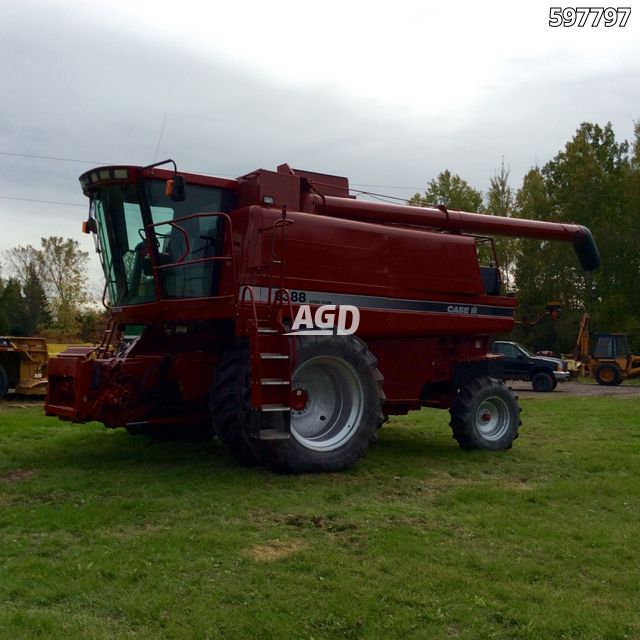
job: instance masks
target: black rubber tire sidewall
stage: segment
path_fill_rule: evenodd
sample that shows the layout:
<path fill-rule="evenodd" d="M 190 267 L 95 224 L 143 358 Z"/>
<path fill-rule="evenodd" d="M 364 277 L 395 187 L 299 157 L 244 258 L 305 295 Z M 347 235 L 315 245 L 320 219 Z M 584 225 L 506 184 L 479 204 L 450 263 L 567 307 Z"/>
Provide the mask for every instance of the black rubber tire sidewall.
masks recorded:
<path fill-rule="evenodd" d="M 3 399 L 8 391 L 8 377 L 5 368 L 0 364 L 0 400 Z"/>
<path fill-rule="evenodd" d="M 622 380 L 622 376 L 620 370 L 618 366 L 614 364 L 606 363 L 608 364 L 602 364 L 597 366 L 594 372 L 594 378 L 596 379 L 597 383 L 603 386 L 618 386 Z M 611 370 L 615 373 L 612 381 L 602 380 L 601 373 L 605 370 Z"/>
<path fill-rule="evenodd" d="M 520 409 L 517 399 L 501 380 L 487 377 L 483 377 L 474 380 L 460 390 L 450 410 L 451 420 L 450 424 L 455 438 L 462 449 L 478 449 L 495 451 L 510 449 L 513 441 L 519 436 L 520 418 Z M 499 440 L 487 440 L 478 430 L 475 421 L 476 412 L 481 403 L 489 397 L 497 397 L 504 401 L 510 413 L 510 419 L 509 428 Z"/>
<path fill-rule="evenodd" d="M 252 466 L 261 462 L 256 446 L 250 435 L 250 411 L 251 387 L 250 372 L 251 366 L 249 345 L 248 340 L 240 338 L 225 350 L 216 368 L 216 372 L 210 393 L 210 412 L 215 433 L 219 439 L 242 464 Z"/>
<path fill-rule="evenodd" d="M 533 390 L 537 392 L 550 392 L 555 388 L 553 384 L 553 374 L 545 371 L 539 371 L 532 376 L 531 382 Z"/>
<path fill-rule="evenodd" d="M 380 384 L 382 377 L 377 369 L 377 361 L 363 341 L 355 336 L 306 336 L 297 340 L 296 353 L 296 368 L 308 360 L 318 356 L 332 356 L 343 359 L 352 367 L 363 389 L 363 412 L 355 431 L 347 441 L 341 446 L 329 451 L 318 451 L 306 447 L 292 435 L 289 439 L 280 441 L 261 441 L 259 449 L 261 458 L 272 468 L 281 472 L 297 473 L 306 472 L 334 472 L 348 468 L 366 453 L 370 443 L 375 440 L 378 427 L 384 419 L 381 412 L 384 396 Z"/>

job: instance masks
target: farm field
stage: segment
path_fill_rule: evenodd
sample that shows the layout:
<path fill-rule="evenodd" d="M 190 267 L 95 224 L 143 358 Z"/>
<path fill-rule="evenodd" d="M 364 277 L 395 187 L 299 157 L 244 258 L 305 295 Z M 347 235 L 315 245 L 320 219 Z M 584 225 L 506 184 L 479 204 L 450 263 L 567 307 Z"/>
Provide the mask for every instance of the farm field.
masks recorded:
<path fill-rule="evenodd" d="M 512 450 L 498 454 L 460 451 L 451 436 L 446 412 L 426 411 L 395 419 L 385 425 L 367 458 L 345 473 L 310 476 L 277 476 L 263 469 L 240 467 L 214 440 L 211 444 L 154 442 L 95 424 L 73 425 L 44 417 L 40 406 L 5 405 L 0 414 L 0 638 L 363 638 L 630 639 L 640 637 L 640 576 L 636 554 L 640 521 L 640 394 L 621 397 L 575 397 L 567 393 L 523 397 L 523 428 Z"/>

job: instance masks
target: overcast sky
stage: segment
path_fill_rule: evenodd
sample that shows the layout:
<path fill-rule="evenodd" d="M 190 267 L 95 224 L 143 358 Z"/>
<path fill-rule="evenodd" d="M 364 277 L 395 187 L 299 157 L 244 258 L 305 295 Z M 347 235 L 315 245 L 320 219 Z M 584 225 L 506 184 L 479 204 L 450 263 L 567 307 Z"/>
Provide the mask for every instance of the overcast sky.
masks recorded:
<path fill-rule="evenodd" d="M 640 120 L 640 2 L 624 0 L 633 9 L 626 27 L 549 27 L 549 2 L 425 2 L 271 1 L 228 3 L 157 0 L 153 2 L 52 1 L 44 2 L 0 0 L 0 251 L 50 235 L 73 237 L 92 250 L 90 239 L 79 232 L 87 207 L 76 177 L 96 163 L 146 164 L 172 156 L 183 170 L 236 177 L 259 167 L 270 169 L 283 162 L 299 168 L 348 176 L 352 186 L 409 198 L 447 167 L 483 191 L 504 157 L 515 188 L 531 165 L 544 164 L 563 148 L 581 122 L 612 123 L 619 139 L 631 139 L 634 120 Z M 99 280 L 95 260 L 90 273 L 97 289 Z M 65 158 L 75 162 L 21 156 L 16 154 Z"/>

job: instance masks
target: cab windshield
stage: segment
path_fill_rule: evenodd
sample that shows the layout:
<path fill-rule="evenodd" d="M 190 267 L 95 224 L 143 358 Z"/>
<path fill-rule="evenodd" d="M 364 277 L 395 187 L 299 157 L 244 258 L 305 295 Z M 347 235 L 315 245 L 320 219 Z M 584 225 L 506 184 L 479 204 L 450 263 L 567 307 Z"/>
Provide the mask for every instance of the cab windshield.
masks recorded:
<path fill-rule="evenodd" d="M 223 219 L 219 216 L 206 216 L 179 220 L 198 213 L 229 212 L 233 207 L 233 192 L 222 188 L 187 185 L 185 201 L 175 202 L 165 195 L 165 180 L 146 180 L 136 184 L 128 182 L 114 183 L 96 189 L 92 197 L 92 205 L 97 224 L 97 243 L 106 280 L 106 290 L 110 304 L 121 306 L 156 301 L 158 289 L 162 298 L 195 298 L 217 295 L 219 262 L 202 260 L 221 254 L 222 247 Z M 152 230 L 158 279 L 156 283 L 146 240 L 146 227 L 151 224 L 157 224 Z"/>

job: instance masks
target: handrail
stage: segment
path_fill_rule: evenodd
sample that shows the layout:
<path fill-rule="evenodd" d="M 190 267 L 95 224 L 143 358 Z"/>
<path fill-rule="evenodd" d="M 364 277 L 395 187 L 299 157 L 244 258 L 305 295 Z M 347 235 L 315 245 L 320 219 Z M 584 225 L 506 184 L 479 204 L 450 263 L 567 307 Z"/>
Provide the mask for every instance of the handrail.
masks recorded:
<path fill-rule="evenodd" d="M 269 276 L 268 297 L 267 304 L 270 309 L 272 301 L 273 277 L 273 269 L 275 264 L 280 265 L 280 288 L 284 288 L 285 270 L 286 240 L 286 235 L 285 230 L 287 225 L 293 224 L 292 220 L 287 219 L 287 208 L 285 204 L 282 209 L 282 217 L 274 221 L 271 228 L 273 232 L 271 239 L 270 251 L 271 255 L 271 262 L 269 266 Z M 275 240 L 277 227 L 281 227 L 282 256 L 277 256 L 275 252 Z"/>
<path fill-rule="evenodd" d="M 102 296 L 102 303 L 105 309 L 111 310 L 112 306 L 111 304 L 106 302 L 109 285 L 114 283 L 114 280 L 112 276 L 113 270 L 113 256 L 111 256 L 111 260 L 107 262 L 103 261 L 102 255 L 103 255 L 102 250 L 99 255 L 101 263 L 106 274 L 108 274 L 105 279 L 105 283 Z M 108 269 L 104 269 L 105 263 Z"/>
<path fill-rule="evenodd" d="M 181 264 L 189 253 L 191 252 L 189 238 L 188 234 L 183 227 L 177 224 L 172 220 L 161 224 L 167 224 L 173 228 L 177 229 L 183 234 L 185 241 L 186 250 L 183 254 L 176 262 Z"/>
<path fill-rule="evenodd" d="M 245 285 L 242 290 L 240 302 L 237 308 L 241 308 L 245 303 L 245 295 L 248 291 L 250 295 L 251 308 L 254 322 L 257 330 L 258 325 L 257 312 L 253 287 L 249 285 Z"/>
<path fill-rule="evenodd" d="M 204 258 L 199 258 L 183 262 L 177 261 L 173 263 L 163 265 L 159 265 L 155 267 L 158 270 L 169 268 L 175 268 L 189 265 L 198 264 L 205 262 L 214 261 L 221 261 L 230 260 L 230 256 L 212 256 Z"/>
<path fill-rule="evenodd" d="M 233 294 L 222 296 L 204 296 L 207 298 L 218 298 L 233 297 L 237 304 L 237 297 L 238 287 L 236 262 L 233 253 L 233 230 L 231 218 L 228 214 L 220 212 L 213 212 L 209 213 L 200 213 L 192 214 L 170 221 L 162 221 L 148 225 L 145 229 L 149 230 L 162 225 L 169 225 L 181 231 L 185 236 L 187 251 L 175 262 L 163 265 L 155 264 L 151 264 L 155 275 L 161 269 L 175 268 L 207 262 L 224 261 L 230 261 L 232 270 L 232 288 Z M 208 217 L 218 217 L 222 218 L 226 227 L 228 224 L 228 232 L 225 231 L 224 237 L 228 234 L 231 251 L 230 255 L 214 256 L 184 261 L 185 257 L 190 253 L 190 245 L 187 232 L 180 226 L 179 222 Z"/>
<path fill-rule="evenodd" d="M 109 319 L 104 331 L 99 345 L 95 348 L 96 358 L 100 359 L 108 353 L 113 337 L 116 328 L 116 324 L 112 315 Z"/>
<path fill-rule="evenodd" d="M 291 295 L 289 290 L 284 288 L 277 288 L 274 293 L 274 305 L 276 304 L 276 300 L 278 301 L 280 306 L 282 307 L 284 302 L 283 295 L 286 295 L 289 313 L 292 321 L 294 320 L 293 308 L 291 299 Z M 291 342 L 291 349 L 292 363 L 295 363 L 296 359 L 296 341 L 294 336 Z"/>
<path fill-rule="evenodd" d="M 103 307 L 108 310 L 112 309 L 111 308 L 111 305 L 106 302 L 107 292 L 108 287 L 111 281 L 110 276 L 108 277 L 110 278 L 105 280 L 105 284 L 103 290 L 102 299 L 101 299 Z"/>
<path fill-rule="evenodd" d="M 291 295 L 288 289 L 284 288 L 278 288 L 274 290 L 274 308 L 277 303 L 282 307 L 284 300 L 282 294 L 286 294 L 289 312 L 291 316 L 292 321 L 294 317 L 292 303 L 291 299 Z"/>

